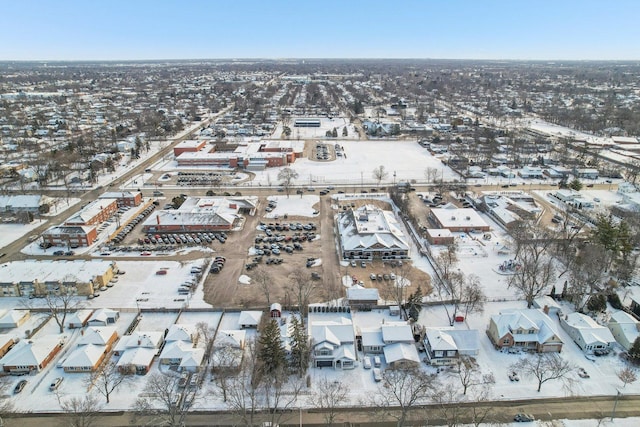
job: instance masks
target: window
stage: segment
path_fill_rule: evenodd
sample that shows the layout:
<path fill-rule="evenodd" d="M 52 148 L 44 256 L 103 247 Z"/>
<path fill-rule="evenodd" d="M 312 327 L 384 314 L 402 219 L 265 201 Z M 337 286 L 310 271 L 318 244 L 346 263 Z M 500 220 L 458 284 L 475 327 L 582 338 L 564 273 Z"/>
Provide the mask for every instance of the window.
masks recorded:
<path fill-rule="evenodd" d="M 444 356 L 444 352 L 442 351 L 435 351 L 434 354 L 435 357 L 442 357 Z"/>
<path fill-rule="evenodd" d="M 505 338 L 504 340 L 503 338 L 502 344 L 505 345 L 509 345 L 510 343 L 510 342 L 509 338 Z"/>
<path fill-rule="evenodd" d="M 455 357 L 456 355 L 456 351 L 454 350 L 450 350 L 448 351 L 447 352 L 447 357 Z"/>

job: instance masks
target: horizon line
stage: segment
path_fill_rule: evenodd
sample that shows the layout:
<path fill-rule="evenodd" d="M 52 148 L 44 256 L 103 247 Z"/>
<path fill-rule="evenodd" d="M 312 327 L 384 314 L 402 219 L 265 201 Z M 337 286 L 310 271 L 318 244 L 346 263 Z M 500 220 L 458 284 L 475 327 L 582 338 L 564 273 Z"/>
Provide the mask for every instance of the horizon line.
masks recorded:
<path fill-rule="evenodd" d="M 640 62 L 640 59 L 592 59 L 542 58 L 517 59 L 511 58 L 456 58 L 414 57 L 213 57 L 209 58 L 170 58 L 118 59 L 6 59 L 0 59 L 0 63 L 5 63 L 9 62 L 18 63 L 38 62 L 36 63 L 55 62 L 59 63 L 70 62 L 154 62 L 169 61 L 173 62 L 182 61 L 245 61 L 249 60 L 256 61 L 280 61 L 329 60 L 356 61 L 475 61 L 498 62 Z"/>

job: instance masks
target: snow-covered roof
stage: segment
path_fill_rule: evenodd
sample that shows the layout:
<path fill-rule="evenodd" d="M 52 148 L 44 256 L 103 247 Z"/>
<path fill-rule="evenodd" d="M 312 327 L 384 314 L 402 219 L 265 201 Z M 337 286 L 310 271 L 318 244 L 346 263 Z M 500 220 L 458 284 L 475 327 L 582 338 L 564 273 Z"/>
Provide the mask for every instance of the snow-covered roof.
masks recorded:
<path fill-rule="evenodd" d="M 0 328 L 11 328 L 16 327 L 21 320 L 26 316 L 29 316 L 30 314 L 29 310 L 20 310 L 12 309 L 2 314 L 0 318 Z"/>
<path fill-rule="evenodd" d="M 458 348 L 452 336 L 448 332 L 438 328 L 426 328 L 426 332 L 425 337 L 429 344 L 432 350 L 436 351 L 436 350 L 440 351 L 457 350 Z"/>
<path fill-rule="evenodd" d="M 401 361 L 408 361 L 418 363 L 420 363 L 420 358 L 417 350 L 415 344 L 401 343 L 397 343 L 393 344 L 384 346 L 384 354 L 386 362 L 389 364 Z"/>
<path fill-rule="evenodd" d="M 90 326 L 82 331 L 82 335 L 78 341 L 77 345 L 85 345 L 89 344 L 98 345 L 106 345 L 111 339 L 115 334 L 117 337 L 117 331 L 116 327 L 112 326 Z"/>
<path fill-rule="evenodd" d="M 198 367 L 201 365 L 204 355 L 205 350 L 202 348 L 194 348 L 185 354 L 182 358 L 180 364 L 180 368 Z"/>
<path fill-rule="evenodd" d="M 107 323 L 108 318 L 114 318 L 118 316 L 118 311 L 106 308 L 100 308 L 94 312 L 89 320 L 89 324 L 94 322 L 99 323 Z"/>
<path fill-rule="evenodd" d="M 109 261 L 97 260 L 75 260 L 71 261 L 63 260 L 26 260 L 24 261 L 14 261 L 6 263 L 0 271 L 0 283 L 13 283 L 26 282 L 30 283 L 36 280 L 41 283 L 50 282 L 63 282 L 71 278 L 81 283 L 87 283 L 99 275 L 103 275 L 107 270 L 111 268 L 113 263 Z"/>
<path fill-rule="evenodd" d="M 382 333 L 380 327 L 375 327 L 377 328 L 362 329 L 360 335 L 362 339 L 362 345 L 365 347 L 383 347 L 385 343 L 382 338 Z"/>
<path fill-rule="evenodd" d="M 169 328 L 164 340 L 168 342 L 173 341 L 179 341 L 192 342 L 196 335 L 197 331 L 195 325 L 189 324 L 172 324 Z"/>
<path fill-rule="evenodd" d="M 159 331 L 136 331 L 128 335 L 122 336 L 116 345 L 115 345 L 113 350 L 119 352 L 133 348 L 145 348 L 156 349 L 161 346 L 163 339 L 163 333 Z"/>
<path fill-rule="evenodd" d="M 541 309 L 524 309 L 502 312 L 498 315 L 491 316 L 491 320 L 497 325 L 498 337 L 504 337 L 507 333 L 511 334 L 516 342 L 533 342 L 544 343 L 553 336 L 558 336 L 552 321 Z M 536 333 L 528 333 L 533 329 Z"/>
<path fill-rule="evenodd" d="M 346 290 L 347 298 L 352 301 L 377 301 L 379 298 L 379 293 L 378 289 L 374 288 L 365 288 L 359 285 L 354 285 Z"/>
<path fill-rule="evenodd" d="M 392 323 L 386 323 L 381 326 L 382 337 L 384 342 L 388 344 L 390 343 L 403 342 L 414 342 L 413 332 L 410 325 L 406 323 L 400 322 L 394 322 Z"/>
<path fill-rule="evenodd" d="M 454 207 L 450 208 L 446 207 L 440 208 L 432 208 L 431 213 L 444 228 L 455 228 L 460 227 L 483 228 L 488 226 L 482 217 L 472 208 L 460 208 Z"/>
<path fill-rule="evenodd" d="M 79 369 L 93 367 L 97 364 L 105 352 L 107 351 L 105 346 L 101 345 L 87 344 L 89 345 L 82 345 L 75 348 L 62 364 L 63 369 Z"/>
<path fill-rule="evenodd" d="M 33 340 L 20 340 L 0 361 L 0 365 L 9 366 L 39 366 L 53 351 L 53 350 L 63 342 L 58 335 L 49 335 Z"/>
<path fill-rule="evenodd" d="M 355 332 L 353 324 L 350 319 L 342 317 L 335 320 L 317 321 L 312 322 L 310 326 L 311 331 L 310 336 L 314 343 L 317 344 L 324 342 L 329 342 L 335 345 L 339 345 L 343 343 L 352 343 L 355 339 Z"/>
<path fill-rule="evenodd" d="M 260 322 L 263 312 L 261 311 L 241 311 L 238 321 L 239 326 L 257 326 Z"/>
<path fill-rule="evenodd" d="M 84 323 L 88 321 L 93 312 L 93 309 L 81 309 L 67 315 L 65 319 L 65 326 L 69 326 L 70 324 L 79 325 Z"/>
<path fill-rule="evenodd" d="M 160 359 L 181 359 L 189 352 L 193 350 L 193 346 L 191 342 L 183 341 L 167 341 L 160 355 Z"/>
<path fill-rule="evenodd" d="M 127 349 L 120 357 L 116 365 L 119 367 L 123 367 L 132 365 L 137 366 L 149 366 L 151 363 L 157 352 L 157 349 L 153 348 L 141 347 Z"/>
<path fill-rule="evenodd" d="M 406 239 L 392 212 L 388 211 L 384 211 L 372 205 L 367 205 L 354 210 L 350 210 L 340 213 L 337 218 L 337 222 L 343 250 L 360 250 L 375 247 L 391 248 L 405 250 L 409 249 Z"/>
<path fill-rule="evenodd" d="M 615 343 L 616 341 L 611 332 L 608 328 L 598 324 L 597 322 L 588 316 L 578 312 L 574 312 L 565 316 L 565 323 L 570 327 L 577 331 L 581 335 L 583 340 L 586 345 L 593 343 Z"/>
<path fill-rule="evenodd" d="M 239 348 L 243 347 L 246 337 L 246 330 L 219 330 L 217 333 L 214 345 L 214 347 L 220 347 L 227 346 L 235 348 Z"/>

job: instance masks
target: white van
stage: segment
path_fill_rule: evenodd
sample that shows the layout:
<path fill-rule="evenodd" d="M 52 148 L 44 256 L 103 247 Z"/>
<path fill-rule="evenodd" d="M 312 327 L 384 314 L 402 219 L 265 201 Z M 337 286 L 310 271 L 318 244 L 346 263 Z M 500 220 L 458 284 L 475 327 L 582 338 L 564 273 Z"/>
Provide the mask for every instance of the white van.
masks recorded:
<path fill-rule="evenodd" d="M 381 366 L 381 360 L 379 356 L 375 356 L 374 359 L 374 365 L 377 369 L 378 368 Z"/>
<path fill-rule="evenodd" d="M 371 369 L 372 365 L 371 363 L 371 359 L 369 356 L 365 356 L 363 359 L 363 368 L 366 369 Z"/>

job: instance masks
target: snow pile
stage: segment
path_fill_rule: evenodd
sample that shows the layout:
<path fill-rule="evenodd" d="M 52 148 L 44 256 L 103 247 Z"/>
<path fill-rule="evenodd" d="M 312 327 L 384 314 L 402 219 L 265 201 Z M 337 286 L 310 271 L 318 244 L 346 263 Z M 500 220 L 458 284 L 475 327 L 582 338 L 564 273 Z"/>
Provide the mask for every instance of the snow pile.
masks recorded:
<path fill-rule="evenodd" d="M 239 276 L 238 280 L 240 284 L 249 285 L 251 284 L 251 279 L 250 277 L 243 274 L 244 275 Z"/>

